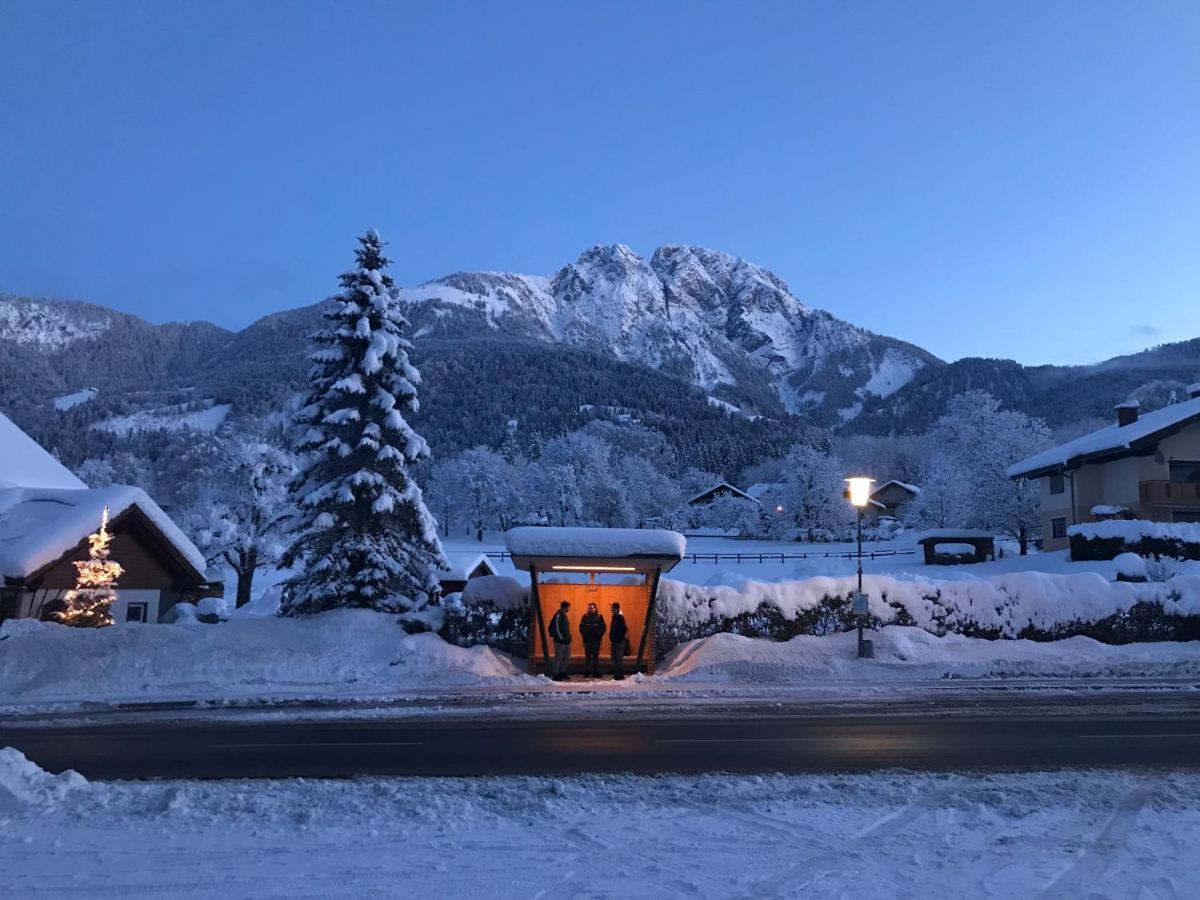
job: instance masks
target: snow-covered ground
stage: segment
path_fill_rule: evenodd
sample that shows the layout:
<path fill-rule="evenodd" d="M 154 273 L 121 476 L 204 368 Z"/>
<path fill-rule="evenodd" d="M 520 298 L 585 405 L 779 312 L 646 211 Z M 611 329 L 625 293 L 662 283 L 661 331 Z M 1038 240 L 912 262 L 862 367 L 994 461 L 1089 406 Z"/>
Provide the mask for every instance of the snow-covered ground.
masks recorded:
<path fill-rule="evenodd" d="M 1076 771 L 1018 774 L 727 775 L 245 781 L 89 783 L 75 773 L 49 776 L 12 749 L 0 750 L 0 822 L 11 839 L 0 842 L 0 865 L 7 897 L 487 897 L 996 897 L 1184 898 L 1200 893 L 1194 846 L 1200 827 L 1200 777 L 1194 774 Z"/>
<path fill-rule="evenodd" d="M 91 427 L 112 432 L 124 436 L 143 430 L 164 430 L 175 431 L 187 428 L 200 431 L 215 431 L 225 421 L 231 409 L 231 404 L 217 404 L 208 401 L 211 405 L 203 408 L 191 410 L 177 406 L 148 410 L 143 410 L 127 415 L 114 417 L 95 423 Z"/>
<path fill-rule="evenodd" d="M 815 697 L 859 697 L 976 679 L 1058 679 L 1064 686 L 1097 687 L 1089 679 L 1200 678 L 1200 643 L 1165 643 L 1110 646 L 1083 637 L 1050 643 L 1012 640 L 990 641 L 957 636 L 937 637 L 917 628 L 889 626 L 874 634 L 876 659 L 858 661 L 853 633 L 799 637 L 785 643 L 721 634 L 679 646 L 661 662 L 658 674 L 615 681 L 557 683 L 526 674 L 524 663 L 485 647 L 459 648 L 432 634 L 406 635 L 389 615 L 343 609 L 302 620 L 242 616 L 218 625 L 119 625 L 97 631 L 15 619 L 0 625 L 0 712 L 12 714 L 96 711 L 131 703 L 195 701 L 213 707 L 291 704 L 308 700 L 385 704 L 394 715 L 430 711 L 428 707 L 396 707 L 393 702 L 417 698 L 450 700 L 472 697 L 502 704 L 506 697 L 542 698 L 553 704 L 565 694 L 600 691 L 636 702 L 704 695 L 740 696 L 747 687 L 809 691 Z"/>
<path fill-rule="evenodd" d="M 686 548 L 687 557 L 670 572 L 670 579 L 701 585 L 735 584 L 743 580 L 766 582 L 784 581 L 817 576 L 848 576 L 856 571 L 855 543 L 812 543 L 738 539 L 715 536 L 688 536 Z M 1115 575 L 1115 566 L 1109 561 L 1070 562 L 1066 550 L 1020 556 L 1010 547 L 1002 558 L 991 562 L 959 566 L 925 566 L 920 548 L 915 545 L 915 533 L 902 533 L 893 540 L 864 542 L 864 572 L 901 578 L 920 577 L 942 580 L 969 580 L 1007 573 L 1032 571 L 1053 574 L 1096 572 L 1110 579 Z M 448 550 L 499 553 L 505 549 L 503 534 L 486 533 L 483 543 L 467 536 L 453 535 L 442 540 Z M 516 572 L 510 560 L 492 559 L 501 573 L 527 579 L 525 573 Z M 805 559 L 781 558 L 805 554 Z"/>

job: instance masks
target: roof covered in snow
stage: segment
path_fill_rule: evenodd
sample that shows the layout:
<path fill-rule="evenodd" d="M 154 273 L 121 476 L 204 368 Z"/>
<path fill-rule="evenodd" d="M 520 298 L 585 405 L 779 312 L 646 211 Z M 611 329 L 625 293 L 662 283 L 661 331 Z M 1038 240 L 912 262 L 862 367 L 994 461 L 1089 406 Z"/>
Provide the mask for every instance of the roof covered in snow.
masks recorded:
<path fill-rule="evenodd" d="M 755 499 L 761 500 L 767 494 L 782 487 L 779 482 L 757 482 L 746 488 L 746 494 Z"/>
<path fill-rule="evenodd" d="M 98 529 L 106 505 L 113 520 L 132 507 L 137 508 L 200 576 L 206 571 L 205 557 L 155 502 L 142 490 L 133 486 L 113 485 L 105 488 L 80 489 L 0 488 L 0 578 L 23 579 L 36 573 L 72 551 L 90 534 Z"/>
<path fill-rule="evenodd" d="M 606 560 L 650 560 L 668 563 L 662 570 L 667 570 L 682 558 L 686 548 L 686 541 L 683 535 L 670 530 L 579 527 L 549 527 L 528 526 L 510 529 L 505 536 L 507 549 L 522 568 L 530 559 L 552 559 L 601 561 Z"/>
<path fill-rule="evenodd" d="M 441 581 L 464 581 L 471 577 L 471 573 L 483 566 L 487 574 L 496 575 L 498 570 L 485 553 L 478 551 L 444 551 L 445 556 L 450 565 L 448 569 L 437 571 L 437 578 Z"/>
<path fill-rule="evenodd" d="M 43 488 L 84 488 L 87 486 L 52 455 L 31 438 L 2 413 L 0 413 L 0 488 L 22 487 Z"/>
<path fill-rule="evenodd" d="M 704 501 L 709 498 L 721 495 L 731 495 L 746 499 L 754 500 L 758 499 L 728 482 L 722 481 L 687 500 L 687 504 L 692 505 Z"/>
<path fill-rule="evenodd" d="M 885 482 L 872 490 L 872 495 L 876 494 L 890 486 L 896 486 L 907 491 L 915 496 L 921 493 L 921 489 L 919 486 L 893 479 Z"/>
<path fill-rule="evenodd" d="M 1087 462 L 1119 457 L 1155 443 L 1160 439 L 1195 421 L 1200 421 L 1200 397 L 1166 406 L 1160 409 L 1140 415 L 1136 421 L 1124 426 L 1113 424 L 1028 458 L 1009 467 L 1007 471 L 1010 478 L 1039 476 L 1064 468 L 1072 468 Z"/>
<path fill-rule="evenodd" d="M 995 535 L 992 531 L 973 529 L 938 528 L 922 531 L 916 535 L 915 541 L 922 544 L 933 541 L 944 541 L 994 539 Z"/>

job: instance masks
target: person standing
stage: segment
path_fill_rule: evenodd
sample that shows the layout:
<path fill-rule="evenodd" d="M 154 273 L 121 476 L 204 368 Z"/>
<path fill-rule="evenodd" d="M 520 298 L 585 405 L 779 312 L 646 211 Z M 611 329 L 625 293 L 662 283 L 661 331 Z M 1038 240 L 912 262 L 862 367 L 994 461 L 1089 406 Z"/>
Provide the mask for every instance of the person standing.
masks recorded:
<path fill-rule="evenodd" d="M 611 625 L 609 631 L 611 655 L 615 680 L 623 680 L 625 676 L 623 667 L 624 657 L 629 652 L 628 633 L 628 626 L 621 610 L 620 603 L 614 602 L 611 608 Z"/>
<path fill-rule="evenodd" d="M 589 603 L 586 612 L 581 621 L 579 628 L 584 647 L 585 657 L 585 677 L 600 678 L 599 659 L 602 640 L 607 628 L 605 621 L 599 613 L 595 603 Z"/>
<path fill-rule="evenodd" d="M 554 670 L 553 681 L 566 681 L 571 680 L 567 671 L 569 665 L 572 636 L 568 612 L 570 605 L 568 601 L 562 601 L 559 610 L 551 620 L 549 627 L 550 634 L 555 650 Z"/>

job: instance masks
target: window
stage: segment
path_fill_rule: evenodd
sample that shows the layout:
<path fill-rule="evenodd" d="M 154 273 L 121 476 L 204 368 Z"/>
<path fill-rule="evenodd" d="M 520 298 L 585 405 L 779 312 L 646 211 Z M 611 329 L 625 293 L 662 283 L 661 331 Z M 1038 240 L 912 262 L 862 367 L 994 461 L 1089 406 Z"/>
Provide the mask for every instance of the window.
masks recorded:
<path fill-rule="evenodd" d="M 1200 522 L 1200 512 L 1194 511 L 1177 511 L 1173 512 L 1172 520 L 1176 523 L 1193 523 Z"/>
<path fill-rule="evenodd" d="M 148 604 L 144 602 L 128 603 L 125 621 L 143 623 L 147 622 L 147 614 Z"/>
<path fill-rule="evenodd" d="M 1052 539 L 1063 539 L 1067 537 L 1067 530 L 1066 517 L 1056 517 L 1051 519 L 1051 533 Z"/>
<path fill-rule="evenodd" d="M 1192 460 L 1169 460 L 1169 482 L 1200 483 L 1200 461 Z"/>
<path fill-rule="evenodd" d="M 1049 494 L 1062 494 L 1065 490 L 1065 479 L 1063 473 L 1054 473 L 1049 476 Z"/>

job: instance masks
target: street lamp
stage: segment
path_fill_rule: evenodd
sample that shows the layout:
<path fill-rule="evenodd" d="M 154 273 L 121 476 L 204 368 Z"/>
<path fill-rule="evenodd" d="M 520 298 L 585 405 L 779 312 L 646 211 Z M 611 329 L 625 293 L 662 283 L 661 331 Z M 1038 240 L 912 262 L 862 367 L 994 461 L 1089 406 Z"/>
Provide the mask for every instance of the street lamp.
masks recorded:
<path fill-rule="evenodd" d="M 850 501 L 857 511 L 857 591 L 854 598 L 853 605 L 858 621 L 858 658 L 866 657 L 866 648 L 863 636 L 864 624 L 868 611 L 866 596 L 863 592 L 862 543 L 862 531 L 863 511 L 870 502 L 871 486 L 875 479 L 863 476 L 855 476 L 844 479 L 848 486 L 847 494 Z"/>

